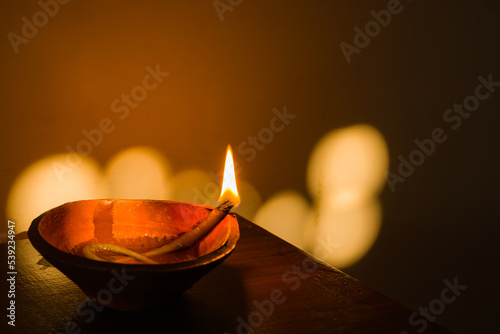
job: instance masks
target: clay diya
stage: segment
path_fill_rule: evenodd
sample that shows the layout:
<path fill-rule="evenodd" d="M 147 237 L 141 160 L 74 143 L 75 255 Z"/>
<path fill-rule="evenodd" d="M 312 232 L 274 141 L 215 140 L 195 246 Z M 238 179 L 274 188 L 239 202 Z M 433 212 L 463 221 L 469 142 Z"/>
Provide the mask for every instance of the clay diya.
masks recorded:
<path fill-rule="evenodd" d="M 185 291 L 229 256 L 234 249 L 239 236 L 238 223 L 235 214 L 229 213 L 205 235 L 190 247 L 173 252 L 151 256 L 156 264 L 148 264 L 121 254 L 101 252 L 102 258 L 110 261 L 97 261 L 84 257 L 82 252 L 85 246 L 98 243 L 111 243 L 131 250 L 137 253 L 155 254 L 154 250 L 160 248 L 192 230 L 218 209 L 206 206 L 169 201 L 153 200 L 117 200 L 85 200 L 67 203 L 52 209 L 42 214 L 33 221 L 28 232 L 29 239 L 36 250 L 54 266 L 69 278 L 91 299 L 109 308 L 123 310 L 139 310 L 160 307 L 179 297 Z"/>

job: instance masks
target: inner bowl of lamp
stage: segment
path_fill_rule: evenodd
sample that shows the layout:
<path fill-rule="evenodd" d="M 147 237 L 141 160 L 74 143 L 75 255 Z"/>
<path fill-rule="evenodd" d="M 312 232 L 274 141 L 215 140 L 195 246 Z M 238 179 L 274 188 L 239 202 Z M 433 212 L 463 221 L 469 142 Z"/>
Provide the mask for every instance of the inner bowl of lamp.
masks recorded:
<path fill-rule="evenodd" d="M 162 246 L 195 227 L 206 218 L 213 208 L 206 206 L 169 201 L 113 199 L 109 200 L 85 200 L 67 203 L 52 209 L 42 214 L 33 221 L 28 232 L 29 239 L 36 250 L 54 266 L 74 282 L 88 297 L 109 308 L 123 310 L 140 310 L 164 306 L 181 294 L 227 258 L 234 249 L 239 238 L 239 229 L 236 216 L 230 213 L 207 234 L 187 249 L 153 257 L 158 264 L 145 264 L 139 261 L 124 260 L 132 263 L 119 263 L 124 256 L 114 254 L 112 258 L 118 262 L 95 261 L 84 257 L 81 250 L 87 245 L 94 243 L 112 243 L 139 253 L 143 253 Z"/>

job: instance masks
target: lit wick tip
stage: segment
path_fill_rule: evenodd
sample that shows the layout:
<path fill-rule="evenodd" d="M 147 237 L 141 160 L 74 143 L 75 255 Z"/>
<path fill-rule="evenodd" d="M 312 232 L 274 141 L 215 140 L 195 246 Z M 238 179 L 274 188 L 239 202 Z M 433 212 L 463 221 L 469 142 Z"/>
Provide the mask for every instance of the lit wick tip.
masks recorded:
<path fill-rule="evenodd" d="M 218 201 L 219 206 L 217 208 L 222 207 L 220 206 L 229 207 L 228 211 L 232 209 L 230 208 L 235 208 L 240 204 L 240 200 L 239 196 L 235 195 L 232 190 L 228 189 L 226 189 L 220 197 Z"/>

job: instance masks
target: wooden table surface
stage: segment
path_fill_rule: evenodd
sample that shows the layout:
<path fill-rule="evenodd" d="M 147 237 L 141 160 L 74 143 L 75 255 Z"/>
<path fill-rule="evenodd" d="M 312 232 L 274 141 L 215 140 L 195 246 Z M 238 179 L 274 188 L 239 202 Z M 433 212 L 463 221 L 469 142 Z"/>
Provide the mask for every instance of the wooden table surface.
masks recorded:
<path fill-rule="evenodd" d="M 82 291 L 50 264 L 33 248 L 28 240 L 16 240 L 16 327 L 9 326 L 6 318 L 7 278 L 2 279 L 3 312 L 0 333 L 222 333 L 395 333 L 415 333 L 424 327 L 410 325 L 409 318 L 413 312 L 337 269 L 316 261 L 300 250 L 243 218 L 238 217 L 241 231 L 241 237 L 234 252 L 218 267 L 197 283 L 172 305 L 152 311 L 124 312 L 90 307 Z M 429 322 L 423 333 L 448 333 L 443 329 Z M 0 244 L 4 268 L 7 268 L 7 244 Z"/>

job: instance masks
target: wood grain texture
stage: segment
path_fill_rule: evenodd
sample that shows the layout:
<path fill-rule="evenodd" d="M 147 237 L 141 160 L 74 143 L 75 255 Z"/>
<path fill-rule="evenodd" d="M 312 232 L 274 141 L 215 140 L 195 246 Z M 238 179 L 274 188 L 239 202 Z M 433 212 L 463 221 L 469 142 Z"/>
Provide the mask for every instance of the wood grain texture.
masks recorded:
<path fill-rule="evenodd" d="M 419 327 L 412 327 L 408 321 L 411 311 L 340 271 L 311 258 L 305 253 L 239 216 L 241 237 L 233 254 L 217 268 L 197 283 L 180 298 L 164 308 L 141 312 L 124 312 L 110 310 L 93 305 L 73 283 L 43 259 L 27 240 L 17 240 L 16 327 L 8 326 L 5 319 L 1 323 L 2 333 L 197 333 L 399 333 L 403 331 L 416 334 Z M 424 333 L 448 333 L 443 329 L 430 323 Z M 0 248 L 2 259 L 6 259 L 6 244 L 1 244 Z M 7 291 L 6 280 L 2 279 L 2 291 Z M 4 300 L 7 293 L 2 293 Z"/>

